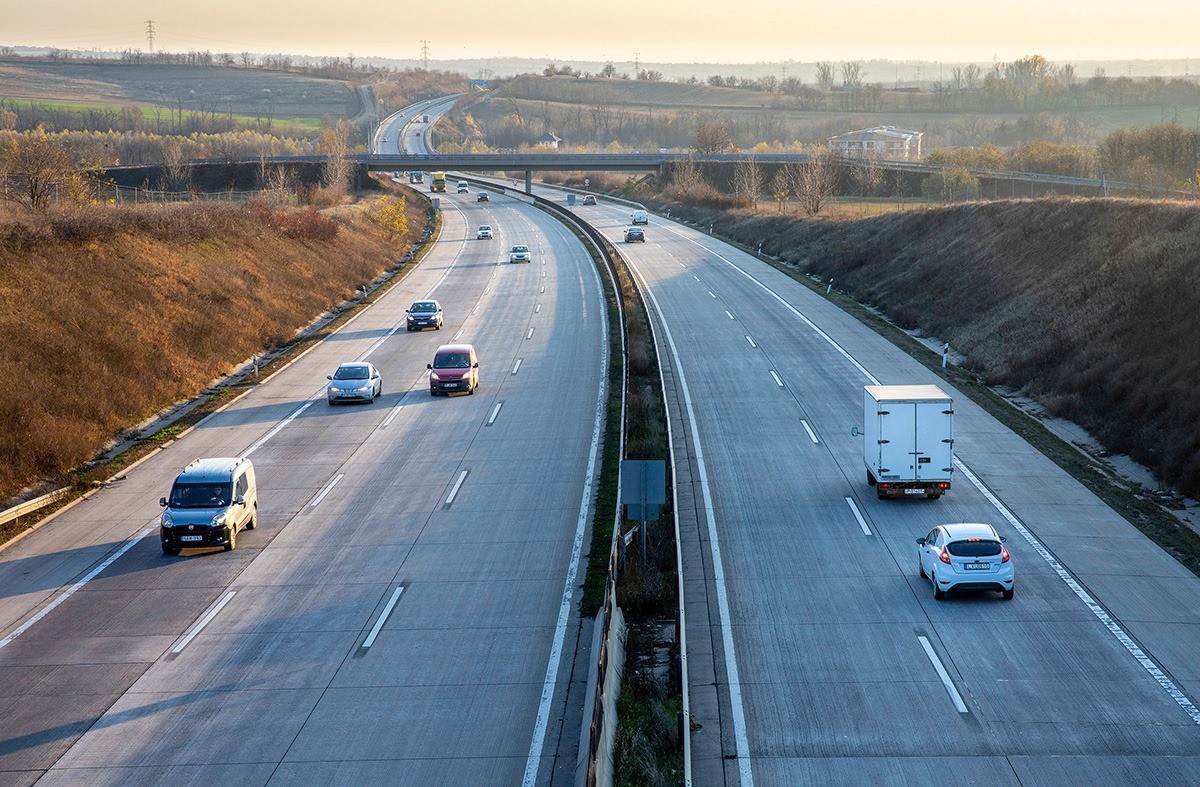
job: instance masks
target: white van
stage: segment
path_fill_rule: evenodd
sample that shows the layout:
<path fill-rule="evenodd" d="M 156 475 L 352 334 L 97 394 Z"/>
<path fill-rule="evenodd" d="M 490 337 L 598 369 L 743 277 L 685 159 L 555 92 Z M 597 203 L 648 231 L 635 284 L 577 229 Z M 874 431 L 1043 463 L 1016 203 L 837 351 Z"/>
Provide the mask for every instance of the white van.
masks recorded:
<path fill-rule="evenodd" d="M 469 193 L 469 185 L 467 181 L 457 181 L 457 193 Z"/>
<path fill-rule="evenodd" d="M 635 210 L 631 215 L 631 224 L 634 225 L 640 225 L 638 224 L 648 225 L 648 213 L 644 210 Z"/>
<path fill-rule="evenodd" d="M 160 536 L 163 553 L 177 556 L 181 549 L 197 547 L 222 547 L 229 552 L 235 548 L 238 531 L 253 530 L 257 523 L 257 489 L 253 465 L 248 458 L 223 457 L 193 460 L 174 480 L 169 496 L 159 499 L 165 509 L 160 519 Z"/>

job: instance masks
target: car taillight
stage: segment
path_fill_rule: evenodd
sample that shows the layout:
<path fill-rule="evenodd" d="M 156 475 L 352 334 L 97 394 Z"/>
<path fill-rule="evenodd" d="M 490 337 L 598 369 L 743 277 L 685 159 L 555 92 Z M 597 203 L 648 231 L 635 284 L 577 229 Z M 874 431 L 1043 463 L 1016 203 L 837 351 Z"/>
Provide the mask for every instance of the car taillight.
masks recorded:
<path fill-rule="evenodd" d="M 1006 547 L 1002 547 L 1002 551 L 1001 555 L 1002 559 L 1002 563 L 1007 563 L 1010 559 L 1010 554 Z"/>
<path fill-rule="evenodd" d="M 943 548 L 939 555 L 939 559 L 945 564 L 950 565 L 951 563 L 950 557 L 948 552 L 946 548 Z"/>

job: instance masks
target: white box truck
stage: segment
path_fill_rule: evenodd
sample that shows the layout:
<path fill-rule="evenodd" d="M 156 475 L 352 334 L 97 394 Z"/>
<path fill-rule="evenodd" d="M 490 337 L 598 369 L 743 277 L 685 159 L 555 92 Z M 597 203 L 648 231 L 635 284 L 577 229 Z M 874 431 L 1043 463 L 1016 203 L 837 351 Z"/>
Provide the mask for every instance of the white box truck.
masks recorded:
<path fill-rule="evenodd" d="M 934 385 L 864 386 L 864 459 L 867 469 L 868 484 L 876 487 L 878 498 L 920 496 L 936 499 L 950 489 L 953 469 L 953 399 Z"/>

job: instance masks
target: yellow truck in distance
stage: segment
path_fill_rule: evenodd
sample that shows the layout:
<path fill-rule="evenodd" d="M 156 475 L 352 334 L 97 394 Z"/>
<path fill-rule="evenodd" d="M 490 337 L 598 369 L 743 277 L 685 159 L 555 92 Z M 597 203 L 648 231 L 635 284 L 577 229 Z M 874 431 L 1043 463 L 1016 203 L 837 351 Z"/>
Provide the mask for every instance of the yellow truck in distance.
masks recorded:
<path fill-rule="evenodd" d="M 446 192 L 446 172 L 434 172 L 432 175 L 432 179 L 430 189 L 431 192 Z"/>

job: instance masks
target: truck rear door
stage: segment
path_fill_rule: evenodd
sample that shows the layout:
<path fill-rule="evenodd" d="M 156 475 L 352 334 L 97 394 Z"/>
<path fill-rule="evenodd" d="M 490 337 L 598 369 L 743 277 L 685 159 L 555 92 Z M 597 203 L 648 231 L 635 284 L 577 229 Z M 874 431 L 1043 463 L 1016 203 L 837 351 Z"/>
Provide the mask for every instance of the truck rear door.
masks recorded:
<path fill-rule="evenodd" d="M 879 480 L 908 480 L 914 478 L 914 453 L 916 442 L 916 405 L 906 402 L 884 401 L 879 403 L 879 455 L 880 459 Z"/>
<path fill-rule="evenodd" d="M 915 416 L 914 430 L 915 440 L 913 451 L 915 470 L 915 478 L 928 481 L 945 480 L 951 475 L 953 458 L 952 437 L 952 419 L 950 402 L 925 402 L 914 404 Z"/>

